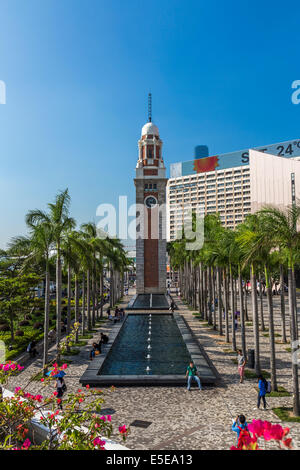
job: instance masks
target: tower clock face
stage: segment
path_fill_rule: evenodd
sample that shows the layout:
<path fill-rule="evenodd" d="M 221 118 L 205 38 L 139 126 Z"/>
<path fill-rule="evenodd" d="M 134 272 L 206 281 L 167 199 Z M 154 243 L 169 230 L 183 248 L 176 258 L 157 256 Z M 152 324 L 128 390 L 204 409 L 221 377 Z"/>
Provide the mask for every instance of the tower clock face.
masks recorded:
<path fill-rule="evenodd" d="M 151 209 L 157 205 L 157 199 L 153 196 L 150 196 L 146 197 L 144 202 L 147 208 Z"/>

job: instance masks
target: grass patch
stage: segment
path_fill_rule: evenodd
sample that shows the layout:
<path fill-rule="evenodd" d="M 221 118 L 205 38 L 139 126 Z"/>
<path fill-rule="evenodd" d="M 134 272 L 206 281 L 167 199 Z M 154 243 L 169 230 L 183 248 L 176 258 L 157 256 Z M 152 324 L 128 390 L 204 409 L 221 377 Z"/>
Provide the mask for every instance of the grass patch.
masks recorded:
<path fill-rule="evenodd" d="M 206 328 L 213 328 L 213 325 L 208 324 L 210 323 L 204 322 L 202 321 L 201 327 L 202 326 Z"/>
<path fill-rule="evenodd" d="M 280 420 L 288 422 L 295 422 L 300 423 L 300 417 L 293 416 L 293 410 L 292 408 L 282 407 L 276 407 L 278 408 L 273 408 L 272 410 L 280 419 Z"/>
<path fill-rule="evenodd" d="M 248 326 L 253 326 L 253 323 L 251 322 L 246 322 L 245 325 Z"/>
<path fill-rule="evenodd" d="M 258 377 L 255 371 L 249 370 L 250 369 L 245 369 L 245 378 L 252 379 L 257 379 Z M 269 372 L 265 370 L 260 371 L 265 378 L 270 378 L 271 376 Z"/>
<path fill-rule="evenodd" d="M 283 386 L 278 386 L 278 390 L 276 391 L 272 391 L 269 395 L 268 393 L 267 397 L 284 397 L 291 396 L 291 393 L 286 390 Z"/>
<path fill-rule="evenodd" d="M 281 335 L 277 333 L 274 333 L 274 337 L 280 337 Z M 269 333 L 266 333 L 262 335 L 265 337 L 269 337 Z"/>
<path fill-rule="evenodd" d="M 238 360 L 236 359 L 231 358 L 231 361 L 235 364 L 237 365 L 238 364 Z M 245 372 L 246 373 L 246 369 Z M 245 375 L 246 375 L 247 374 L 245 374 Z"/>
<path fill-rule="evenodd" d="M 72 346 L 78 347 L 82 347 L 87 345 L 88 343 L 88 341 L 84 340 L 81 341 L 80 339 L 78 342 L 72 343 Z"/>
<path fill-rule="evenodd" d="M 93 337 L 93 335 L 89 334 L 83 334 L 85 335 L 80 335 L 79 337 L 80 339 L 78 340 L 84 339 L 89 340 L 87 339 L 92 339 Z"/>
<path fill-rule="evenodd" d="M 228 355 L 236 355 L 237 353 L 231 349 L 230 348 L 227 348 L 223 349 L 224 353 Z"/>
<path fill-rule="evenodd" d="M 286 351 L 290 353 L 291 353 L 291 349 L 292 348 L 288 347 L 284 349 L 286 350 Z"/>
<path fill-rule="evenodd" d="M 80 351 L 80 349 L 76 348 L 72 349 L 69 350 L 71 351 L 65 351 L 63 354 L 63 356 L 71 356 L 78 355 Z"/>

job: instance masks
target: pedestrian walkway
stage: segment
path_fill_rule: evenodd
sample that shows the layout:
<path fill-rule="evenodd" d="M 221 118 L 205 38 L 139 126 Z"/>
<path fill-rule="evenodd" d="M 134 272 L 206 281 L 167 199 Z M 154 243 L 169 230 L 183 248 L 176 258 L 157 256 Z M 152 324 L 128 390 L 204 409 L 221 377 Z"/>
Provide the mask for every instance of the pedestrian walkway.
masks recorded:
<path fill-rule="evenodd" d="M 151 424 L 145 428 L 132 426 L 126 445 L 130 449 L 189 450 L 206 450 L 229 449 L 236 441 L 236 436 L 231 430 L 232 418 L 241 413 L 245 414 L 248 420 L 259 419 L 280 422 L 271 410 L 257 410 L 256 405 L 257 393 L 255 389 L 256 380 L 247 380 L 240 385 L 236 366 L 232 361 L 232 357 L 224 352 L 225 348 L 230 348 L 216 332 L 199 321 L 179 298 L 174 298 L 179 308 L 176 312 L 182 315 L 221 376 L 223 382 L 218 386 L 204 386 L 203 392 L 194 387 L 189 394 L 185 392 L 186 387 L 118 387 L 113 394 L 109 388 L 103 388 L 105 401 L 104 408 L 108 409 L 116 426 L 120 423 L 130 425 L 134 420 L 146 421 Z M 79 379 L 89 364 L 88 356 L 92 341 L 100 336 L 100 330 L 109 335 L 111 323 L 107 322 L 97 330 L 93 337 L 77 356 L 67 357 L 73 362 L 68 366 L 66 380 L 69 391 L 76 391 L 79 387 Z M 24 386 L 33 375 L 39 371 L 39 363 L 35 361 L 10 383 L 11 390 L 16 386 Z M 286 388 L 291 389 L 288 361 L 282 359 L 283 352 L 278 356 L 282 363 L 278 378 L 280 384 L 285 384 Z M 300 448 L 300 423 L 282 423 L 290 428 L 295 448 Z M 291 397 L 269 398 L 269 407 L 282 406 L 291 406 Z M 44 390 L 40 382 L 31 382 L 27 390 L 33 393 L 50 394 L 53 390 Z M 267 339 L 262 345 L 262 357 L 267 357 Z M 130 297 L 125 297 L 121 306 L 126 308 Z M 251 337 L 246 339 L 251 345 Z"/>

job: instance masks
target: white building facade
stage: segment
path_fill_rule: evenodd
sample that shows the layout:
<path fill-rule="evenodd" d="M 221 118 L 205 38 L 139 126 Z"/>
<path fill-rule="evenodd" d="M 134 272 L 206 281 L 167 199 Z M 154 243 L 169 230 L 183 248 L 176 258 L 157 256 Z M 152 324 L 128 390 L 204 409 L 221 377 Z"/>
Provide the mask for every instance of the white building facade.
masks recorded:
<path fill-rule="evenodd" d="M 218 213 L 224 226 L 233 229 L 244 220 L 247 215 L 256 211 L 266 204 L 286 207 L 292 203 L 292 174 L 295 182 L 294 189 L 296 198 L 300 198 L 300 140 L 296 140 L 268 146 L 259 150 L 251 149 L 233 153 L 203 158 L 189 162 L 185 162 L 171 165 L 170 178 L 167 185 L 167 237 L 169 241 L 175 240 L 182 228 L 184 219 L 188 214 L 190 209 L 199 211 L 205 214 Z"/>

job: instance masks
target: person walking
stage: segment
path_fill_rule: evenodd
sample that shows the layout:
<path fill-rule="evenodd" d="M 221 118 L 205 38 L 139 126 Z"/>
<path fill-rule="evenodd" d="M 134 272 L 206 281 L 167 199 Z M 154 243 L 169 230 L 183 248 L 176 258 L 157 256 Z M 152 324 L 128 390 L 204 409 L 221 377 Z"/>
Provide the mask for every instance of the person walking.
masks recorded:
<path fill-rule="evenodd" d="M 198 374 L 197 369 L 193 362 L 192 360 L 187 368 L 186 375 L 187 380 L 188 378 L 187 385 L 187 390 L 185 391 L 190 391 L 192 378 L 193 379 L 195 379 L 198 385 L 199 390 L 202 390 L 202 387 L 200 379 Z"/>
<path fill-rule="evenodd" d="M 243 383 L 244 379 L 244 371 L 246 363 L 246 360 L 242 352 L 243 351 L 239 349 L 237 352 L 238 352 L 238 370 L 240 378 L 240 383 Z"/>
<path fill-rule="evenodd" d="M 56 390 L 57 394 L 56 396 L 59 401 L 59 407 L 62 411 L 62 398 L 64 393 L 67 389 L 65 382 L 63 377 L 58 377 L 56 382 L 55 385 Z"/>
<path fill-rule="evenodd" d="M 263 406 L 265 410 L 267 406 L 265 396 L 267 392 L 268 386 L 267 382 L 263 376 L 259 374 L 258 379 L 258 393 L 257 406 L 258 410 L 260 407 L 261 399 L 263 402 Z"/>

